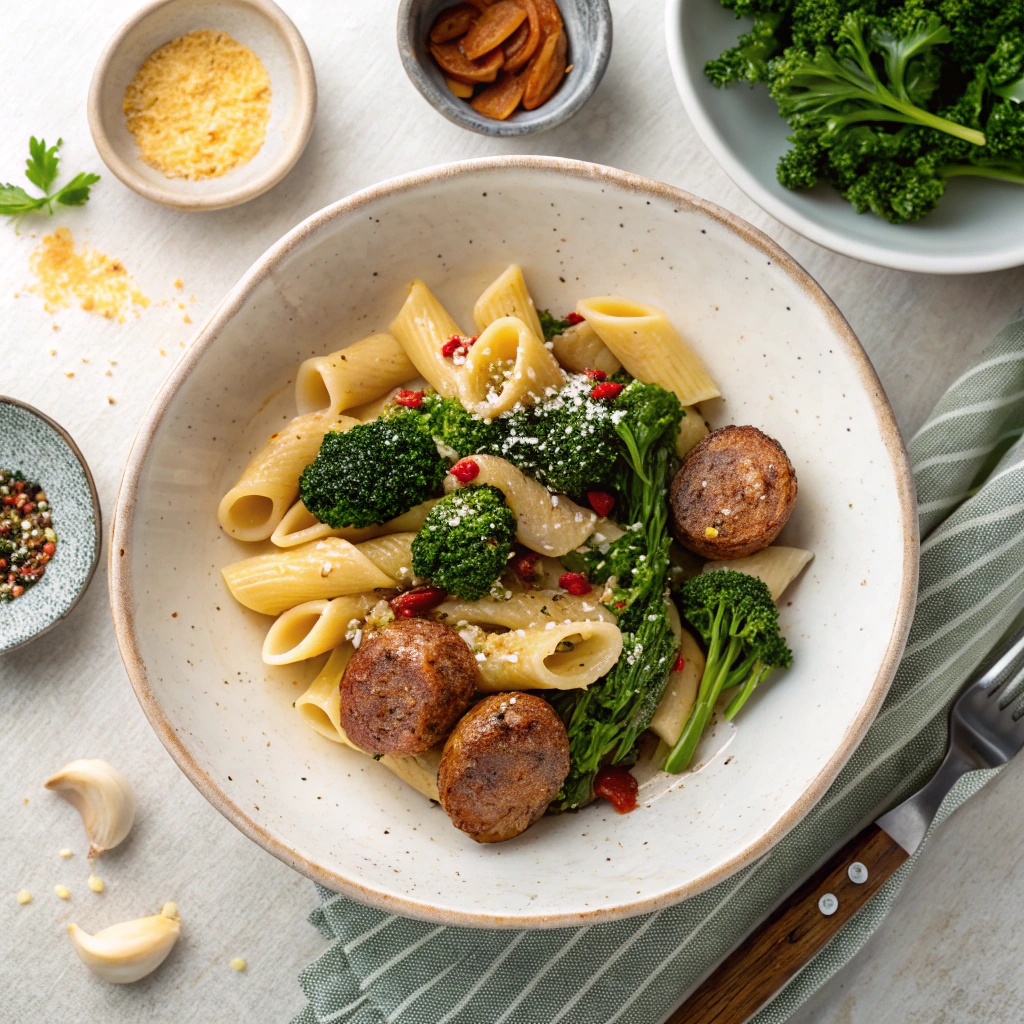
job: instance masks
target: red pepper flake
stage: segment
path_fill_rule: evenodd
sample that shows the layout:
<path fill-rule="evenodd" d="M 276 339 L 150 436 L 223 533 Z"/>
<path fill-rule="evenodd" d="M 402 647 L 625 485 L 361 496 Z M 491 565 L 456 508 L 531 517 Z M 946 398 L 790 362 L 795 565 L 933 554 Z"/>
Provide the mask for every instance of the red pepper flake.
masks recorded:
<path fill-rule="evenodd" d="M 591 398 L 595 400 L 610 400 L 614 399 L 622 392 L 624 385 L 612 382 L 604 382 L 596 385 L 591 392 Z"/>
<path fill-rule="evenodd" d="M 625 600 L 614 602 L 613 607 L 617 610 L 621 610 L 625 608 L 627 604 Z"/>
<path fill-rule="evenodd" d="M 531 582 L 536 579 L 537 574 L 536 563 L 540 555 L 535 552 L 529 552 L 513 559 L 513 568 L 517 575 L 525 582 Z"/>
<path fill-rule="evenodd" d="M 686 663 L 682 653 L 680 652 L 677 657 L 672 669 L 673 672 L 681 672 L 685 666 Z"/>
<path fill-rule="evenodd" d="M 558 583 L 560 588 L 576 596 L 581 596 L 593 590 L 585 575 L 574 572 L 565 572 L 559 578 Z"/>
<path fill-rule="evenodd" d="M 588 501 L 591 507 L 599 516 L 606 517 L 610 514 L 615 505 L 615 501 L 614 497 L 606 492 L 600 491 L 588 491 L 587 494 Z"/>
<path fill-rule="evenodd" d="M 416 391 L 404 389 L 400 389 L 396 394 L 394 400 L 396 404 L 409 408 L 418 408 L 422 407 L 425 390 Z"/>
<path fill-rule="evenodd" d="M 596 382 L 603 382 L 607 379 L 607 375 L 605 371 L 597 369 L 585 369 L 584 374 L 590 379 Z"/>
<path fill-rule="evenodd" d="M 427 585 L 411 589 L 395 597 L 389 602 L 390 606 L 396 617 L 407 618 L 418 617 L 423 615 L 443 602 L 447 597 L 446 591 L 438 587 Z"/>
<path fill-rule="evenodd" d="M 455 463 L 448 472 L 462 483 L 468 483 L 477 477 L 480 472 L 480 468 L 477 462 L 471 458 L 464 458 Z"/>
<path fill-rule="evenodd" d="M 584 317 L 577 312 L 573 311 L 573 312 L 568 313 L 564 319 L 570 326 L 574 326 L 584 322 Z"/>
<path fill-rule="evenodd" d="M 469 338 L 465 338 L 459 335 L 451 335 L 442 347 L 441 351 L 443 358 L 451 358 L 458 354 L 465 355 L 468 348 L 473 346 L 478 339 L 478 335 Z"/>
<path fill-rule="evenodd" d="M 638 781 L 625 767 L 613 765 L 601 768 L 596 775 L 594 783 L 594 794 L 610 801 L 616 813 L 625 814 L 637 809 L 638 804 Z"/>

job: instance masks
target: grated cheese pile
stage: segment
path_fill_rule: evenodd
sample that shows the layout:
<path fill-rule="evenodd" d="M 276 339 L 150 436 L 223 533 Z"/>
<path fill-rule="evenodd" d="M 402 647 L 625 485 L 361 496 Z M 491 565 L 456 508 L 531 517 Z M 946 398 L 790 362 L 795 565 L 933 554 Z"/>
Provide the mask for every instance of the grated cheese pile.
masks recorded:
<path fill-rule="evenodd" d="M 151 302 L 142 292 L 121 261 L 86 247 L 76 250 L 71 230 L 62 226 L 52 234 L 45 236 L 30 257 L 30 267 L 37 280 L 29 289 L 42 298 L 47 312 L 52 314 L 57 308 L 70 306 L 74 300 L 85 310 L 123 323 L 126 312 L 133 306 L 144 308 Z"/>
<path fill-rule="evenodd" d="M 221 31 L 203 30 L 188 33 L 160 47 L 148 57 L 125 92 L 123 106 L 128 128 L 137 141 L 142 159 L 171 178 L 202 179 L 220 176 L 253 158 L 263 144 L 270 115 L 271 81 L 260 59 L 250 50 Z"/>

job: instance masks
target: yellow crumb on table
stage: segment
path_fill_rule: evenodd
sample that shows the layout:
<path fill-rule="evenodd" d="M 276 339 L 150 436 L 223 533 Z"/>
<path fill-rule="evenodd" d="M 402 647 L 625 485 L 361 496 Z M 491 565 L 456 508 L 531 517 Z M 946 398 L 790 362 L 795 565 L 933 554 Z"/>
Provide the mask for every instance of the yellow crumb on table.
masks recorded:
<path fill-rule="evenodd" d="M 124 323 L 126 313 L 132 308 L 146 308 L 150 301 L 142 292 L 121 261 L 89 247 L 75 248 L 73 236 L 67 227 L 61 227 L 44 237 L 29 258 L 30 268 L 37 280 L 30 289 L 43 299 L 46 311 L 51 313 L 60 307 L 66 307 L 77 301 L 82 309 Z"/>
<path fill-rule="evenodd" d="M 110 405 L 116 404 L 116 402 L 115 398 L 111 396 L 107 396 L 107 400 Z"/>
<path fill-rule="evenodd" d="M 269 75 L 257 55 L 223 31 L 201 30 L 182 35 L 151 53 L 125 91 L 122 108 L 143 160 L 171 178 L 202 179 L 217 177 L 252 159 L 263 145 L 270 116 L 271 86 Z"/>
<path fill-rule="evenodd" d="M 173 283 L 174 287 L 179 290 L 183 288 L 183 282 L 181 278 L 176 278 Z"/>
<path fill-rule="evenodd" d="M 58 851 L 58 856 L 63 859 L 67 859 L 73 857 L 73 851 L 68 848 L 63 848 Z"/>
<path fill-rule="evenodd" d="M 96 893 L 100 893 L 104 891 L 104 884 L 102 880 L 94 874 L 91 874 L 88 879 L 87 882 L 89 889 Z"/>
<path fill-rule="evenodd" d="M 247 965 L 245 959 L 237 957 L 232 959 L 231 959 L 229 963 L 232 969 L 239 972 L 244 971 Z"/>
<path fill-rule="evenodd" d="M 25 905 L 31 902 L 32 898 L 31 894 L 29 891 L 22 889 L 16 895 L 17 902 L 22 905 Z"/>
<path fill-rule="evenodd" d="M 59 884 L 54 887 L 55 894 L 61 899 L 66 901 L 71 896 L 69 890 L 64 886 Z"/>
<path fill-rule="evenodd" d="M 186 313 L 183 317 L 183 322 L 186 324 L 191 324 L 192 322 L 191 317 L 187 314 Z"/>

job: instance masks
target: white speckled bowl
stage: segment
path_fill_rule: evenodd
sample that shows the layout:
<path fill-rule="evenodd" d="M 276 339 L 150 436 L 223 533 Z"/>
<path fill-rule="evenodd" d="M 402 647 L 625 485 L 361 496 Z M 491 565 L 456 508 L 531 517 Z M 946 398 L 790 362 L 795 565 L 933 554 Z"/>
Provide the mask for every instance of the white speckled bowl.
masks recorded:
<path fill-rule="evenodd" d="M 399 914 L 467 925 L 551 927 L 650 911 L 707 888 L 769 850 L 822 795 L 874 717 L 895 669 L 909 625 L 917 571 L 915 498 L 904 449 L 878 379 L 846 322 L 812 279 L 767 237 L 720 208 L 663 184 L 595 165 L 539 156 L 451 164 L 381 183 L 312 215 L 261 257 L 226 299 L 170 376 L 136 439 L 123 479 L 111 544 L 111 600 L 122 655 L 143 708 L 173 757 L 208 799 L 245 833 L 286 862 L 327 886 Z M 642 808 L 621 818 L 603 801 L 577 814 L 545 818 L 512 842 L 482 847 L 454 829 L 444 813 L 381 767 L 310 732 L 290 707 L 319 664 L 268 669 L 259 658 L 269 619 L 237 607 L 222 584 L 218 568 L 252 551 L 221 533 L 215 515 L 218 501 L 262 437 L 294 412 L 293 383 L 298 362 L 385 328 L 403 301 L 407 281 L 420 275 L 466 324 L 476 295 L 512 260 L 520 261 L 539 304 L 563 313 L 586 295 L 619 292 L 663 308 L 703 355 L 726 397 L 705 407 L 713 423 L 755 423 L 784 442 L 800 477 L 800 499 L 783 539 L 815 550 L 818 556 L 784 601 L 781 623 L 797 656 L 795 667 L 759 690 L 741 716 L 727 747 L 698 773 L 645 783 Z"/>
<path fill-rule="evenodd" d="M 63 428 L 39 410 L 10 397 L 0 396 L 0 468 L 21 471 L 26 477 L 44 486 L 52 509 L 53 525 L 57 535 L 57 549 L 42 578 L 19 598 L 0 604 L 0 654 L 21 646 L 50 630 L 69 614 L 91 582 L 99 557 L 101 546 L 101 512 L 93 479 L 81 451 Z"/>
<path fill-rule="evenodd" d="M 938 208 L 917 223 L 894 225 L 872 214 L 860 215 L 829 186 L 820 184 L 810 191 L 794 192 L 777 183 L 775 169 L 779 158 L 788 148 L 789 129 L 764 86 L 715 88 L 703 73 L 704 64 L 735 43 L 738 36 L 749 29 L 750 19 L 738 19 L 717 0 L 667 0 L 666 33 L 669 61 L 684 108 L 699 136 L 733 181 L 754 201 L 775 218 L 820 245 L 860 260 L 896 269 L 939 274 L 976 273 L 1024 265 L 1024 190 L 1020 185 L 988 179 L 953 178 Z"/>
<path fill-rule="evenodd" d="M 279 182 L 297 162 L 310 138 L 317 100 L 316 80 L 309 52 L 295 25 L 272 0 L 155 0 L 141 8 L 119 28 L 102 53 L 93 74 L 88 99 L 88 119 L 94 142 L 104 163 L 126 185 L 151 201 L 186 211 L 215 210 L 237 205 L 263 194 Z M 219 177 L 196 181 L 169 177 L 142 160 L 135 139 L 128 130 L 122 104 L 125 91 L 150 53 L 181 35 L 201 29 L 222 30 L 253 51 L 265 67 L 271 82 L 271 111 L 265 141 L 253 159 Z"/>

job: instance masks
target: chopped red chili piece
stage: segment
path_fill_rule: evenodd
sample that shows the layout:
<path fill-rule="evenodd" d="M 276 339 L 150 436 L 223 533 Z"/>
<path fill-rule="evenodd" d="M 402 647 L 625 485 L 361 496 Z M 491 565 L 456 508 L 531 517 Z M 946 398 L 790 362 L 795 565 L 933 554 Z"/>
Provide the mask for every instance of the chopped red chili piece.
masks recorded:
<path fill-rule="evenodd" d="M 394 400 L 396 404 L 409 408 L 419 408 L 423 406 L 424 390 L 417 391 L 401 389 L 396 394 Z"/>
<path fill-rule="evenodd" d="M 607 799 L 617 813 L 624 814 L 635 810 L 638 805 L 638 784 L 636 779 L 625 767 L 614 765 L 601 768 L 595 777 L 594 788 L 595 795 Z"/>
<path fill-rule="evenodd" d="M 479 336 L 473 336 L 467 339 L 464 339 L 464 344 L 466 348 L 472 347 L 477 341 Z"/>
<path fill-rule="evenodd" d="M 585 318 L 577 312 L 574 311 L 567 314 L 565 319 L 571 327 L 583 322 Z"/>
<path fill-rule="evenodd" d="M 612 495 L 602 491 L 587 491 L 587 497 L 592 509 L 600 516 L 605 517 L 609 515 L 615 505 L 615 500 Z"/>
<path fill-rule="evenodd" d="M 682 671 L 685 666 L 685 659 L 680 651 L 671 671 L 678 672 Z"/>
<path fill-rule="evenodd" d="M 535 580 L 537 575 L 536 565 L 539 555 L 534 552 L 529 552 L 517 557 L 513 561 L 513 568 L 517 575 L 524 581 L 529 582 Z"/>
<path fill-rule="evenodd" d="M 604 382 L 596 385 L 591 392 L 591 398 L 598 400 L 611 400 L 615 398 L 622 392 L 624 385 L 612 382 Z"/>
<path fill-rule="evenodd" d="M 477 477 L 480 472 L 479 464 L 471 458 L 464 458 L 454 464 L 449 471 L 456 479 L 463 483 L 467 483 Z"/>
<path fill-rule="evenodd" d="M 626 607 L 627 603 L 625 600 L 621 601 L 614 602 L 613 606 L 616 610 L 620 610 Z"/>
<path fill-rule="evenodd" d="M 414 588 L 395 597 L 389 602 L 393 612 L 398 617 L 404 617 L 408 618 L 421 616 L 443 602 L 447 596 L 446 591 L 438 587 L 426 585 Z"/>
<path fill-rule="evenodd" d="M 605 371 L 597 369 L 585 369 L 584 374 L 590 379 L 596 382 L 602 382 L 607 379 L 607 375 Z"/>
<path fill-rule="evenodd" d="M 571 594 L 579 596 L 589 593 L 592 589 L 591 585 L 584 574 L 573 572 L 565 572 L 559 578 L 559 587 Z"/>
<path fill-rule="evenodd" d="M 442 347 L 441 351 L 443 358 L 452 358 L 457 351 L 464 348 L 464 341 L 459 335 L 451 335 Z"/>

